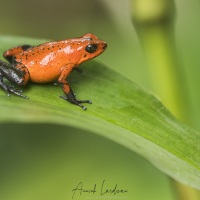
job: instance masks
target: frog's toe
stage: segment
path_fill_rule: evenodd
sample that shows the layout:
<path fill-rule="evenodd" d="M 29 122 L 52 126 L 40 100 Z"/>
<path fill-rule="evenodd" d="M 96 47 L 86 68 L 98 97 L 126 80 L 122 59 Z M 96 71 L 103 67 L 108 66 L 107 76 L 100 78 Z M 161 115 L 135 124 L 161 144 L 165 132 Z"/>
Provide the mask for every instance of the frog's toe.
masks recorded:
<path fill-rule="evenodd" d="M 78 100 L 79 103 L 87 103 L 92 104 L 92 101 L 90 100 Z"/>
<path fill-rule="evenodd" d="M 91 103 L 89 104 L 93 103 L 89 100 L 77 100 L 74 98 L 73 100 L 66 96 L 61 96 L 59 97 L 64 99 L 64 100 L 68 101 L 73 104 L 77 105 L 83 109 L 83 110 L 87 110 L 87 108 L 80 103 Z"/>
<path fill-rule="evenodd" d="M 0 85 L 6 92 L 9 97 L 11 94 L 12 93 L 16 95 L 21 97 L 29 99 L 28 98 L 28 97 L 20 93 L 24 92 L 20 89 L 15 89 L 14 86 L 10 86 L 1 81 L 0 80 Z"/>
<path fill-rule="evenodd" d="M 9 97 L 11 92 L 12 93 L 18 96 L 28 99 L 28 97 L 22 94 L 20 94 L 24 91 L 20 89 L 14 89 L 14 87 L 12 86 L 7 86 L 7 93 Z"/>

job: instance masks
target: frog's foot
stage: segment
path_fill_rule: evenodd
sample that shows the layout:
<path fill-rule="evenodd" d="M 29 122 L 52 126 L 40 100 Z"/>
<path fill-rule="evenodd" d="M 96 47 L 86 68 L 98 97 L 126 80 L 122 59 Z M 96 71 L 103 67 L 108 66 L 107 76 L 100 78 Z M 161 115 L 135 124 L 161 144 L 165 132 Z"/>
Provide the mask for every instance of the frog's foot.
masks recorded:
<path fill-rule="evenodd" d="M 10 86 L 6 84 L 1 80 L 0 81 L 0 86 L 1 86 L 3 90 L 5 90 L 8 96 L 10 96 L 11 92 L 12 93 L 18 96 L 28 99 L 28 97 L 20 93 L 24 92 L 20 89 L 14 89 L 14 86 Z"/>
<path fill-rule="evenodd" d="M 18 86 L 22 86 L 26 84 L 28 82 L 29 78 L 29 72 L 28 70 L 23 64 L 19 63 L 14 67 L 12 65 L 1 60 L 0 61 L 0 86 L 3 90 L 7 92 L 8 96 L 12 93 L 16 95 L 24 98 L 28 98 L 28 97 L 22 94 L 22 90 L 16 89 L 14 89 L 14 86 L 10 86 L 6 84 L 3 80 L 3 78 L 5 78 L 9 81 Z"/>
<path fill-rule="evenodd" d="M 66 100 L 73 104 L 80 106 L 83 110 L 87 110 L 87 108 L 81 104 L 83 103 L 87 103 L 92 104 L 92 101 L 90 100 L 77 100 L 74 95 L 73 93 L 69 93 L 69 94 L 66 95 L 68 96 L 59 96 L 62 98 L 65 100 Z"/>

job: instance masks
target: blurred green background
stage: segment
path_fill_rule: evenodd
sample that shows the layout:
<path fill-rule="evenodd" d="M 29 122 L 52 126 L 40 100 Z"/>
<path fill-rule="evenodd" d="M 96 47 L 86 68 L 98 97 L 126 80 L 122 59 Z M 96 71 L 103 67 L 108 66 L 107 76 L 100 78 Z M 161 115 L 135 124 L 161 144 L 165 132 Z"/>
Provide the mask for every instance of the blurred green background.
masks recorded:
<path fill-rule="evenodd" d="M 117 183 L 120 188 L 129 190 L 127 194 L 118 197 L 122 199 L 153 200 L 159 199 L 166 200 L 173 200 L 175 197 L 168 178 L 144 159 L 124 148 L 98 136 L 80 130 L 47 124 L 4 124 L 0 125 L 1 132 L 0 145 L 1 162 L 0 173 L 0 199 L 8 200 L 39 199 L 54 199 L 63 200 L 72 198 L 72 190 L 81 180 L 88 189 L 95 184 L 100 185 L 102 181 L 106 180 L 109 187 L 113 187 Z M 128 0 L 76 0 L 72 1 L 66 0 L 45 0 L 41 1 L 37 0 L 32 1 L 24 0 L 5 0 L 1 1 L 0 23 L 1 25 L 0 34 L 26 37 L 43 38 L 54 40 L 80 36 L 87 32 L 92 32 L 108 43 L 108 48 L 105 53 L 96 59 L 104 63 L 130 79 L 152 90 L 148 67 L 135 30 L 131 21 Z M 192 127 L 200 131 L 200 104 L 199 82 L 200 66 L 200 43 L 199 39 L 200 31 L 200 2 L 196 0 L 176 0 L 176 38 L 177 50 L 187 85 L 190 104 Z M 94 199 L 93 196 L 81 195 L 76 199 Z"/>

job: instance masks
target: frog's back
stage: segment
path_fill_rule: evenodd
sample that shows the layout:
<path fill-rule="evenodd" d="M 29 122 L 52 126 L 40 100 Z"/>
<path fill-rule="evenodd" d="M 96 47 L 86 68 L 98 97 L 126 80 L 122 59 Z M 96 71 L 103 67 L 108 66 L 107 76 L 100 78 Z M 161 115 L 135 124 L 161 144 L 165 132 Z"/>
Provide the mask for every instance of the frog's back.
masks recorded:
<path fill-rule="evenodd" d="M 58 42 L 50 42 L 37 46 L 36 46 L 25 51 L 15 56 L 16 61 L 21 63 L 25 65 L 28 69 L 30 74 L 30 77 L 31 81 L 40 83 L 49 82 L 54 80 L 58 78 L 61 72 L 61 70 L 67 63 L 68 58 L 67 54 L 63 55 L 63 48 L 67 47 L 66 46 L 66 43 Z"/>

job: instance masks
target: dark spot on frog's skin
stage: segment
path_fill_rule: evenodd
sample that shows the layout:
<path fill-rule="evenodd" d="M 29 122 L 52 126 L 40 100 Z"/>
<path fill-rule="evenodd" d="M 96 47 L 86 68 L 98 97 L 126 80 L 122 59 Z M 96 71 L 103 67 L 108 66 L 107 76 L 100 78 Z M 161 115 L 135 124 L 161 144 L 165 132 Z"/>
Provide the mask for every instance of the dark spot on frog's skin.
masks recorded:
<path fill-rule="evenodd" d="M 22 48 L 22 50 L 26 50 L 32 47 L 29 45 L 23 45 Z"/>
<path fill-rule="evenodd" d="M 50 48 L 47 49 L 50 50 Z"/>
<path fill-rule="evenodd" d="M 85 57 L 88 55 L 84 54 L 84 58 Z"/>

